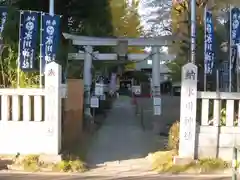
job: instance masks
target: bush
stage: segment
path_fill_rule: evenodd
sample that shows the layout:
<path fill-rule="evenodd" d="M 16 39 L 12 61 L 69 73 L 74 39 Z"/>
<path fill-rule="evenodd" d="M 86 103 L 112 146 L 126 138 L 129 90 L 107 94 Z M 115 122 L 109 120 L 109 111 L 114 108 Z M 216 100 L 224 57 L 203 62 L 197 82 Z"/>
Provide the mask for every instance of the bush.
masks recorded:
<path fill-rule="evenodd" d="M 178 151 L 179 145 L 179 134 L 180 122 L 178 121 L 176 121 L 171 127 L 169 131 L 168 140 L 168 149 L 176 151 Z"/>
<path fill-rule="evenodd" d="M 151 155 L 152 163 L 152 170 L 156 171 L 160 173 L 183 173 L 181 172 L 190 173 L 210 173 L 221 172 L 226 169 L 230 169 L 231 164 L 227 162 L 220 159 L 210 158 L 200 159 L 189 163 L 184 165 L 177 165 L 173 163 L 173 158 L 176 154 L 176 152 L 174 151 L 159 151 Z"/>
<path fill-rule="evenodd" d="M 19 158 L 15 160 L 15 165 L 17 165 L 23 170 L 31 172 L 38 172 L 45 171 L 50 172 L 48 171 L 59 172 L 83 172 L 87 170 L 87 167 L 85 163 L 78 158 L 63 160 L 57 163 L 44 163 L 44 162 L 39 160 L 39 156 L 37 155 L 29 155 L 22 158 Z"/>
<path fill-rule="evenodd" d="M 22 163 L 21 161 L 24 170 L 33 172 L 38 171 L 39 171 L 41 162 L 39 160 L 39 156 L 37 155 L 29 155 L 25 157 L 22 161 Z"/>
<path fill-rule="evenodd" d="M 71 160 L 69 161 L 62 161 L 57 164 L 54 165 L 52 169 L 53 171 L 62 172 L 85 172 L 87 169 L 86 165 L 85 164 L 85 163 L 80 160 L 75 160 L 71 161 Z"/>

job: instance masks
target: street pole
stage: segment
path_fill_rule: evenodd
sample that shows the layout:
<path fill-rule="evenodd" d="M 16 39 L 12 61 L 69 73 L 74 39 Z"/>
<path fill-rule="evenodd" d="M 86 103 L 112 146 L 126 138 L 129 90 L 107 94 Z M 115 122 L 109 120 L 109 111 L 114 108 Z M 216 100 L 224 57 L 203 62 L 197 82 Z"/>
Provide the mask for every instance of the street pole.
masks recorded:
<path fill-rule="evenodd" d="M 195 60 L 196 46 L 196 0 L 191 0 L 191 61 L 194 65 L 195 64 Z"/>
<path fill-rule="evenodd" d="M 50 15 L 54 15 L 54 0 L 49 0 L 49 13 Z"/>
<path fill-rule="evenodd" d="M 207 89 L 207 73 L 205 67 L 206 69 L 206 64 L 205 60 L 206 60 L 204 57 L 204 91 L 208 90 Z M 206 49 L 206 42 L 205 44 L 206 36 L 206 23 L 204 23 L 204 55 L 205 57 Z M 204 21 L 206 22 L 207 5 L 206 5 L 204 9 Z"/>
<path fill-rule="evenodd" d="M 44 72 L 41 71 L 43 71 L 42 67 L 42 63 L 43 59 L 41 51 L 42 52 L 42 50 L 41 50 L 43 45 L 41 41 L 42 41 L 42 33 L 40 35 L 40 47 L 41 45 L 40 50 L 40 75 L 39 73 L 40 77 L 39 84 L 40 84 L 40 88 L 44 87 L 43 86 L 43 82 Z M 54 14 L 54 0 L 49 0 L 49 14 L 53 16 Z M 42 11 L 41 13 L 41 22 L 40 26 L 41 26 L 40 28 L 42 32 L 43 26 L 42 28 Z"/>
<path fill-rule="evenodd" d="M 91 113 L 90 102 L 91 96 L 90 92 L 92 83 L 92 71 L 91 73 L 92 65 L 92 54 L 93 50 L 92 46 L 86 46 L 85 49 L 84 67 L 84 73 L 83 77 L 84 83 L 84 113 L 85 117 L 91 117 Z"/>

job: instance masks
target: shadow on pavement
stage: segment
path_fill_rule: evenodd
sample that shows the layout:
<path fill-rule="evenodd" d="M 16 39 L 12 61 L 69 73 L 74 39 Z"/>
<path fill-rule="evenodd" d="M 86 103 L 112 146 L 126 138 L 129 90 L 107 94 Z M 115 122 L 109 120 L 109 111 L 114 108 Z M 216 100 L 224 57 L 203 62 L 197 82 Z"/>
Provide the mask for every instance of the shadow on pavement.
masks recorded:
<path fill-rule="evenodd" d="M 139 105 L 143 107 L 144 113 L 144 123 L 146 128 L 149 129 L 153 129 L 156 134 L 163 134 L 168 135 L 168 131 L 171 126 L 175 121 L 180 119 L 180 97 L 176 96 L 164 95 L 161 96 L 162 110 L 161 108 L 162 113 L 161 116 L 153 116 L 153 99 L 151 98 L 137 98 L 137 101 Z"/>
<path fill-rule="evenodd" d="M 128 97 L 120 96 L 118 100 L 116 100 L 111 111 L 109 113 L 102 126 L 96 134 L 93 140 L 87 156 L 87 161 L 93 168 L 95 164 L 96 165 L 101 165 L 105 163 L 114 162 L 118 163 L 120 161 L 125 165 L 122 161 L 127 160 L 134 160 L 130 162 L 132 163 L 136 159 L 145 158 L 150 153 L 156 152 L 162 148 L 162 143 L 156 135 L 150 130 L 143 131 L 139 123 L 135 114 L 135 110 L 130 98 Z M 138 163 L 138 161 L 135 162 Z"/>

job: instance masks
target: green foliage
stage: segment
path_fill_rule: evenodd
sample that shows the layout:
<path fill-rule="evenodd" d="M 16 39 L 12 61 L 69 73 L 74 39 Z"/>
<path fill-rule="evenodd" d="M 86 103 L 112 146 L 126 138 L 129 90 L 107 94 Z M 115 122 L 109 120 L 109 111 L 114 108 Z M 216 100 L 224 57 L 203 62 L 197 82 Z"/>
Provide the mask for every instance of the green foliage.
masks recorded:
<path fill-rule="evenodd" d="M 179 136 L 180 122 L 178 121 L 176 121 L 171 127 L 169 131 L 168 142 L 168 149 L 173 150 L 177 152 L 179 147 Z"/>
<path fill-rule="evenodd" d="M 22 166 L 22 168 L 26 171 L 35 172 L 40 170 L 40 164 L 41 164 L 39 160 L 39 156 L 37 155 L 29 155 L 25 157 L 21 160 L 23 161 L 17 162 L 19 163 L 18 165 Z"/>
<path fill-rule="evenodd" d="M 174 61 L 167 63 L 167 66 L 171 72 L 171 77 L 173 82 L 180 82 L 181 80 L 181 70 L 182 66 L 186 63 L 186 59 L 179 57 L 177 57 Z"/>
<path fill-rule="evenodd" d="M 134 0 L 130 2 L 132 3 L 130 5 L 128 1 L 110 0 L 110 5 L 111 9 L 112 19 L 113 30 L 114 36 L 121 37 L 125 36 L 130 37 L 138 37 L 141 35 L 142 31 L 143 30 L 141 25 L 140 16 L 138 12 L 139 5 L 139 1 Z"/>
<path fill-rule="evenodd" d="M 195 168 L 201 168 L 201 172 L 203 173 L 207 173 L 212 171 L 223 170 L 229 168 L 230 168 L 230 163 L 227 162 L 222 160 L 222 159 L 209 158 L 206 158 L 202 159 L 198 160 L 198 161 L 195 166 L 197 167 Z"/>
<path fill-rule="evenodd" d="M 45 163 L 40 160 L 40 156 L 38 155 L 29 155 L 27 156 L 26 156 L 19 161 L 16 161 L 15 164 L 21 167 L 22 167 L 23 170 L 33 172 L 42 171 L 47 170 L 47 171 L 64 172 L 83 172 L 87 170 L 87 168 L 84 162 L 79 159 L 69 160 L 64 160 L 57 163 L 52 164 L 50 163 Z"/>
<path fill-rule="evenodd" d="M 8 10 L 7 20 L 6 21 L 2 35 L 3 35 L 4 45 L 10 47 L 11 47 L 12 51 L 17 52 L 18 50 L 19 31 L 19 18 L 20 16 L 19 11 L 11 7 L 9 7 Z"/>
<path fill-rule="evenodd" d="M 112 31 L 111 14 L 108 0 L 91 0 L 93 1 L 85 0 L 80 1 L 70 0 L 55 1 L 55 14 L 62 14 L 61 23 L 61 32 L 68 32 L 76 34 L 84 35 L 99 36 L 108 36 L 112 35 Z M 5 51 L 1 58 L 0 79 L 1 83 L 6 87 L 16 87 L 16 79 L 17 69 L 16 65 L 18 48 L 19 28 L 19 9 L 28 10 L 48 12 L 49 6 L 49 1 L 36 0 L 33 4 L 31 0 L 19 0 L 15 1 L 1 1 L 1 5 L 9 5 L 9 12 L 7 17 L 7 21 L 4 30 L 3 35 L 4 39 L 3 43 L 8 51 Z M 64 71 L 66 71 L 68 67 L 67 59 L 67 55 L 69 48 L 68 40 L 67 42 L 62 36 L 57 54 L 57 58 L 58 62 L 62 65 Z M 21 72 L 21 77 L 20 83 L 22 87 L 37 86 L 39 79 L 38 73 L 25 73 Z M 78 73 L 74 74 L 81 74 L 81 70 L 79 67 Z M 35 56 L 39 57 L 39 53 Z M 67 71 L 71 72 L 71 68 Z M 39 60 L 37 57 L 37 61 Z"/>
<path fill-rule="evenodd" d="M 99 36 L 107 36 L 112 34 L 112 29 L 110 9 L 108 0 L 83 0 L 79 1 L 73 0 L 60 0 L 55 2 L 55 14 L 62 15 L 61 24 L 62 31 L 84 35 Z M 28 9 L 32 10 L 37 11 L 49 12 L 49 1 L 35 0 L 33 4 L 31 0 L 18 0 L 10 4 L 19 9 L 28 10 Z M 71 21 L 68 21 L 70 17 Z"/>
<path fill-rule="evenodd" d="M 152 170 L 159 172 L 167 172 L 173 165 L 173 158 L 176 154 L 176 152 L 174 151 L 158 151 L 151 155 L 152 157 L 151 156 L 152 162 Z"/>
<path fill-rule="evenodd" d="M 220 112 L 220 125 L 222 126 L 226 126 L 226 108 L 222 108 Z M 238 123 L 238 118 L 236 114 L 234 116 L 234 125 L 235 127 Z"/>
<path fill-rule="evenodd" d="M 184 172 L 191 173 L 212 173 L 225 170 L 224 169 L 230 168 L 230 163 L 227 162 L 220 159 L 210 158 L 201 159 L 194 161 L 191 162 L 184 165 L 178 165 L 173 163 L 173 157 L 177 155 L 176 154 L 175 151 L 160 151 L 155 153 L 152 156 L 152 169 L 160 173 L 180 173 Z"/>
<path fill-rule="evenodd" d="M 32 87 L 38 87 L 39 81 L 39 75 L 36 73 L 27 73 L 20 71 L 18 72 L 17 69 L 16 60 L 17 62 L 17 54 L 11 47 L 7 47 L 6 50 L 6 55 L 3 55 L 1 59 L 0 60 L 0 76 L 1 80 L 0 80 L 2 87 L 9 87 L 16 88 L 18 84 L 17 75 L 19 73 L 19 85 L 21 88 Z"/>
<path fill-rule="evenodd" d="M 221 107 L 222 107 L 220 111 L 220 126 L 226 126 L 226 101 L 221 101 Z M 214 105 L 213 101 L 210 101 L 209 106 L 209 118 L 210 120 L 209 125 L 213 125 L 215 120 L 214 117 Z M 233 113 L 234 113 L 233 119 L 233 123 L 235 123 L 232 125 L 237 126 L 238 124 L 238 106 L 239 105 L 235 104 L 235 108 Z M 197 108 L 201 107 L 201 105 L 199 102 L 198 106 L 200 106 Z"/>
<path fill-rule="evenodd" d="M 172 29 L 173 33 L 179 38 L 175 42 L 174 46 L 170 47 L 170 52 L 171 52 L 177 55 L 176 60 L 173 65 L 169 65 L 169 67 L 172 71 L 173 80 L 177 77 L 177 81 L 179 81 L 181 76 L 181 67 L 186 63 L 190 61 L 190 43 L 191 45 L 190 32 L 191 25 L 190 16 L 190 9 L 188 3 L 190 1 L 183 1 L 182 3 L 178 3 L 173 5 L 171 14 L 172 16 Z M 197 17 L 196 30 L 196 64 L 198 67 L 199 76 L 203 76 L 204 64 L 204 10 L 205 4 L 202 0 L 198 0 L 197 3 L 196 13 Z M 216 54 L 215 58 L 219 61 L 221 61 L 228 56 L 221 51 L 220 47 L 221 43 L 228 41 L 227 31 L 225 25 L 218 22 L 217 18 L 219 10 L 222 6 L 220 0 L 216 5 L 213 10 L 214 37 L 215 42 L 216 46 L 214 47 Z M 175 64 L 178 64 L 177 71 Z M 203 77 L 198 80 L 202 81 Z M 204 84 L 201 81 L 200 84 Z"/>
<path fill-rule="evenodd" d="M 59 163 L 53 166 L 53 171 L 66 172 L 83 172 L 87 170 L 85 163 L 81 162 L 83 161 L 78 160 L 75 160 L 71 161 L 62 161 Z"/>
<path fill-rule="evenodd" d="M 113 35 L 117 37 L 130 37 L 135 38 L 140 37 L 143 31 L 143 26 L 142 28 L 140 16 L 138 11 L 139 7 L 139 2 L 138 0 L 134 0 L 130 2 L 128 1 L 110 0 L 111 13 L 112 17 Z M 143 49 L 144 48 L 136 47 L 128 47 L 128 52 L 131 53 L 141 53 Z M 124 63 L 124 67 L 126 70 L 130 70 L 135 69 L 135 63 L 133 62 L 127 62 L 129 63 Z"/>
<path fill-rule="evenodd" d="M 17 75 L 18 73 L 19 75 L 19 85 L 21 88 L 28 87 L 37 87 L 39 83 L 39 77 L 38 73 L 34 72 L 28 72 L 28 73 L 20 71 L 17 70 L 18 50 L 19 28 L 19 12 L 14 9 L 11 7 L 9 7 L 8 12 L 8 14 L 6 22 L 3 33 L 3 50 L 0 54 L 0 83 L 2 87 L 9 87 L 16 88 L 18 84 Z"/>

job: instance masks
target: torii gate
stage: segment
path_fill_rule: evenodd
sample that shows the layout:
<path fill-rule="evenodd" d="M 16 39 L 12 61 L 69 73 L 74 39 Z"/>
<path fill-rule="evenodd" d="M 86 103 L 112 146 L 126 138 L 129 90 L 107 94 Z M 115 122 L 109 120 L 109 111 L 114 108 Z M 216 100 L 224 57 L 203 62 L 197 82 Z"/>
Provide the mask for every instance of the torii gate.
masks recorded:
<path fill-rule="evenodd" d="M 62 33 L 65 39 L 71 40 L 73 45 L 80 46 L 85 46 L 85 53 L 69 53 L 69 58 L 77 60 L 84 60 L 84 89 L 86 94 L 84 96 L 84 102 L 85 104 L 84 109 L 85 115 L 91 115 L 90 110 L 90 89 L 92 82 L 92 76 L 91 72 L 92 64 L 92 60 L 121 60 L 140 61 L 145 59 L 151 55 L 152 57 L 152 75 L 153 93 L 153 97 L 154 115 L 161 115 L 161 109 L 160 86 L 160 59 L 165 60 L 172 57 L 161 55 L 160 57 L 159 47 L 166 46 L 170 46 L 174 40 L 174 36 L 162 36 L 151 38 L 104 38 L 83 36 L 79 36 L 66 33 Z M 94 54 L 93 49 L 94 46 L 114 46 L 118 48 L 117 53 L 113 54 L 97 54 L 99 53 Z M 148 46 L 152 47 L 152 54 L 147 53 L 143 54 L 127 54 L 128 46 L 133 46 L 144 47 Z M 95 59 L 93 58 L 93 54 L 97 58 Z"/>

